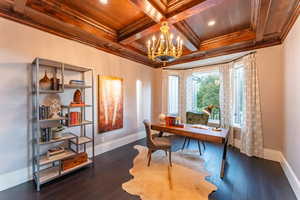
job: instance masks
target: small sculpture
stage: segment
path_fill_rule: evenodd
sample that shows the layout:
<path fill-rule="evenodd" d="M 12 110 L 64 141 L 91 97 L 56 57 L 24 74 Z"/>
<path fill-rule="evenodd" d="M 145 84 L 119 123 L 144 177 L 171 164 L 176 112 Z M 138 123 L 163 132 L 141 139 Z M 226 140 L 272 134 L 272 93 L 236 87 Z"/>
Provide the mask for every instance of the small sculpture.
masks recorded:
<path fill-rule="evenodd" d="M 51 102 L 50 108 L 51 118 L 56 119 L 60 118 L 59 114 L 61 110 L 61 105 L 60 105 L 58 100 L 57 99 L 53 99 Z"/>
<path fill-rule="evenodd" d="M 59 89 L 60 78 L 59 80 L 56 76 L 56 72 L 53 77 L 54 78 L 51 78 L 50 82 L 51 80 L 51 89 L 54 90 L 59 90 L 60 88 Z"/>
<path fill-rule="evenodd" d="M 52 139 L 58 139 L 62 137 L 62 133 L 65 128 L 61 125 L 60 126 L 53 128 L 52 129 Z"/>
<path fill-rule="evenodd" d="M 47 71 L 45 71 L 45 74 L 43 78 L 39 81 L 40 89 L 45 90 L 49 90 L 51 89 L 51 85 L 52 85 L 50 80 L 47 75 Z"/>
<path fill-rule="evenodd" d="M 78 104 L 82 104 L 82 98 L 81 91 L 77 89 L 74 94 L 73 101 L 73 103 Z"/>

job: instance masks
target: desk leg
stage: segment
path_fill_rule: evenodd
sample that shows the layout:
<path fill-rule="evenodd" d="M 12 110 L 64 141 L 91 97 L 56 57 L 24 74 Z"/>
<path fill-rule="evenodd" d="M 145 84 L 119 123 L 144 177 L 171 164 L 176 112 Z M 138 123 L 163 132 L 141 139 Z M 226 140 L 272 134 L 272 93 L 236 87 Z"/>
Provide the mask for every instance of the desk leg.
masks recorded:
<path fill-rule="evenodd" d="M 225 171 L 226 160 L 227 152 L 228 142 L 228 138 L 226 138 L 226 140 L 224 144 L 222 159 L 220 174 L 220 178 L 222 178 L 223 180 Z"/>
<path fill-rule="evenodd" d="M 163 132 L 161 130 L 158 135 L 158 137 L 162 137 L 163 136 Z"/>

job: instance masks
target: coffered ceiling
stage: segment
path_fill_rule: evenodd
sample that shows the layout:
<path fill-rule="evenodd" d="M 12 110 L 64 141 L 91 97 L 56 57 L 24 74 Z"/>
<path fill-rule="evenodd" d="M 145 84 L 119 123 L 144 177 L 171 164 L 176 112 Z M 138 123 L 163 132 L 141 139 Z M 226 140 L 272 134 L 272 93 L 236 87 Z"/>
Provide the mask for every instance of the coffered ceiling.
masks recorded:
<path fill-rule="evenodd" d="M 300 0 L 107 0 L 108 4 L 104 4 L 99 0 L 0 0 L 0 16 L 6 18 L 73 40 L 92 46 L 96 48 L 152 67 L 162 67 L 161 63 L 153 62 L 147 58 L 146 41 L 154 34 L 158 34 L 161 21 L 168 21 L 173 33 L 182 37 L 184 41 L 184 52 L 182 57 L 169 64 L 170 65 L 189 62 L 202 59 L 264 47 L 281 44 L 298 16 L 300 11 Z"/>

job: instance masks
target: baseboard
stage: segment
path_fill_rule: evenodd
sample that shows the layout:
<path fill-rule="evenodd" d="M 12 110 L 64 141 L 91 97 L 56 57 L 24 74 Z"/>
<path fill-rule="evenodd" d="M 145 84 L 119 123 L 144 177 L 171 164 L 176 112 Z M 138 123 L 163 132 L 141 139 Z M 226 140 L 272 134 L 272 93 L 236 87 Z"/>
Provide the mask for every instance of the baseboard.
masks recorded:
<path fill-rule="evenodd" d="M 300 182 L 290 165 L 285 158 L 281 152 L 277 150 L 265 148 L 264 150 L 264 154 L 263 158 L 265 159 L 274 161 L 279 162 L 293 190 L 297 198 L 298 199 L 300 200 Z M 237 139 L 235 139 L 234 142 L 234 146 L 240 149 L 241 145 L 241 141 Z"/>
<path fill-rule="evenodd" d="M 264 150 L 264 154 L 263 158 L 265 159 L 274 161 L 279 162 L 281 161 L 281 152 L 277 150 L 265 148 Z"/>
<path fill-rule="evenodd" d="M 300 200 L 300 182 L 292 168 L 281 152 L 280 151 L 281 160 L 280 162 L 283 170 L 288 179 L 289 182 L 297 198 L 298 199 Z"/>
<path fill-rule="evenodd" d="M 2 174 L 0 176 L 0 191 L 2 191 L 15 186 L 21 184 L 30 180 L 32 180 L 32 171 L 31 167 L 27 167 L 29 168 L 25 168 L 13 171 L 8 173 Z"/>
<path fill-rule="evenodd" d="M 96 145 L 95 148 L 95 155 L 98 155 L 114 149 L 125 145 L 136 141 L 142 139 L 146 137 L 146 135 L 145 131 L 143 131 L 123 137 L 110 141 Z M 90 154 L 92 150 L 90 147 L 88 150 L 87 148 L 87 152 Z"/>
<path fill-rule="evenodd" d="M 22 169 L 3 174 L 0 174 L 0 191 L 2 191 L 10 188 L 28 181 L 32 180 L 32 171 L 31 167 L 27 167 Z M 144 131 L 143 131 L 136 133 L 110 141 L 96 145 L 95 148 L 95 155 L 98 155 L 114 149 L 122 146 L 136 141 L 144 138 L 146 135 Z M 92 149 L 87 149 L 87 152 L 90 153 Z"/>

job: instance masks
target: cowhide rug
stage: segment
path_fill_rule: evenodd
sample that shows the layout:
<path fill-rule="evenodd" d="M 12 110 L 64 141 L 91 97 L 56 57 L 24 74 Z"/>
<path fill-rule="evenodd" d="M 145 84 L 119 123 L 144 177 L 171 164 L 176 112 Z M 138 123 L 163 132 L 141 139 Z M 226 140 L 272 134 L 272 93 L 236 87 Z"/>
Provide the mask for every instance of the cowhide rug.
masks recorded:
<path fill-rule="evenodd" d="M 166 156 L 164 151 L 158 151 L 152 154 L 152 158 L 150 167 L 147 167 L 147 153 L 148 149 L 144 146 L 136 145 L 134 148 L 138 150 L 139 154 L 135 157 L 132 170 L 130 168 L 130 173 L 134 178 L 122 184 L 122 188 L 129 193 L 133 195 L 138 195 L 143 200 L 207 200 L 209 194 L 217 189 L 217 187 L 204 179 L 210 174 L 204 169 L 204 161 L 199 156 L 198 152 L 191 153 L 179 151 L 177 152 L 172 152 L 172 167 L 169 167 L 168 161 L 168 157 Z"/>

